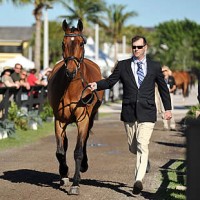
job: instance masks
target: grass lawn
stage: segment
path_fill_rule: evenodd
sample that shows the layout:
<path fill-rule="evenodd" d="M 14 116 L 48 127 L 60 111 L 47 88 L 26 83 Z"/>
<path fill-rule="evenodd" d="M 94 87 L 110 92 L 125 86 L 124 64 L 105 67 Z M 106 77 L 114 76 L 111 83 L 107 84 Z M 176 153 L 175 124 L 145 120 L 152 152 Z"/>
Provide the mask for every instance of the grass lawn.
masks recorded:
<path fill-rule="evenodd" d="M 43 125 L 38 127 L 38 130 L 16 130 L 15 136 L 0 140 L 0 150 L 10 149 L 11 148 L 24 146 L 24 145 L 32 143 L 36 141 L 49 135 L 54 135 L 54 124 L 52 121 L 51 123 L 47 122 L 43 122 L 42 124 Z M 100 118 L 108 117 L 110 115 L 108 114 L 103 113 L 98 116 Z M 74 124 L 68 126 L 68 129 L 75 126 Z"/>
<path fill-rule="evenodd" d="M 46 137 L 46 136 L 54 134 L 54 123 L 49 123 L 43 122 L 42 126 L 38 127 L 38 130 L 25 130 L 27 131 L 21 130 L 16 130 L 16 131 L 15 135 L 9 138 L 4 139 L 0 140 L 0 150 L 11 149 L 9 148 L 19 147 L 27 144 L 32 143 L 36 141 L 41 138 Z"/>

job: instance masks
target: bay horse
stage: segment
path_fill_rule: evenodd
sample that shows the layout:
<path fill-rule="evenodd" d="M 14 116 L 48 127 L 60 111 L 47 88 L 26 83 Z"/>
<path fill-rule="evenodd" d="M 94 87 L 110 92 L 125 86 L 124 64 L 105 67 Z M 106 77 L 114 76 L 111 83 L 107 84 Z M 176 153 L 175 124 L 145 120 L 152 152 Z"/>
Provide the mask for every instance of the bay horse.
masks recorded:
<path fill-rule="evenodd" d="M 174 77 L 176 85 L 177 88 L 182 90 L 183 97 L 187 97 L 189 94 L 189 90 L 190 86 L 191 78 L 189 73 L 185 71 L 173 71 L 172 74 L 173 78 Z"/>
<path fill-rule="evenodd" d="M 82 33 L 83 27 L 83 22 L 79 19 L 76 27 L 69 27 L 69 24 L 64 20 L 62 24 L 62 27 L 64 31 L 64 35 L 62 43 L 63 59 L 56 64 L 53 69 L 52 72 L 48 78 L 48 99 L 53 111 L 55 119 L 55 134 L 57 145 L 56 156 L 59 163 L 60 185 L 68 185 L 69 183 L 68 171 L 69 171 L 66 158 L 66 154 L 68 146 L 68 141 L 66 128 L 70 123 L 75 123 L 78 131 L 76 145 L 74 150 L 75 170 L 73 178 L 73 182 L 68 193 L 76 195 L 80 194 L 79 183 L 81 178 L 80 176 L 80 172 L 86 172 L 88 168 L 87 143 L 90 131 L 93 126 L 95 116 L 102 102 L 104 92 L 100 91 L 91 92 L 91 90 L 87 88 L 89 82 L 93 82 L 102 79 L 100 68 L 97 64 L 88 59 L 84 58 L 84 46 L 86 43 L 86 39 Z"/>

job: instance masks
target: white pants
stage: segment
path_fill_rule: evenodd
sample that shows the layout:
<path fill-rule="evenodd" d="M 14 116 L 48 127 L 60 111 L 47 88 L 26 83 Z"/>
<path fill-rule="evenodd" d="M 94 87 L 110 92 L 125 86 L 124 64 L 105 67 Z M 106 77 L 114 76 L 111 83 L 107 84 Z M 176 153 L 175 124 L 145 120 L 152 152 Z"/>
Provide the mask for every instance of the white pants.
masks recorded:
<path fill-rule="evenodd" d="M 128 140 L 129 149 L 132 153 L 137 154 L 137 159 L 135 171 L 135 178 L 136 182 L 138 180 L 142 181 L 146 173 L 147 164 L 148 160 L 149 151 L 148 147 L 155 123 L 148 122 L 140 123 L 134 122 L 136 123 L 130 123 L 124 122 L 124 124 Z"/>

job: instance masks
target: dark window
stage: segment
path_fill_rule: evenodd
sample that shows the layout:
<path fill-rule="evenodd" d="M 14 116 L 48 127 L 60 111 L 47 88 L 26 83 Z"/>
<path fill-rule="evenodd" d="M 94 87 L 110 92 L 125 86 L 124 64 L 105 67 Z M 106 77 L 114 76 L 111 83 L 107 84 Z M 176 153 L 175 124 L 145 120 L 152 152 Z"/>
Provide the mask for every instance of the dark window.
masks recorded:
<path fill-rule="evenodd" d="M 22 51 L 22 46 L 0 46 L 0 53 L 21 53 Z"/>

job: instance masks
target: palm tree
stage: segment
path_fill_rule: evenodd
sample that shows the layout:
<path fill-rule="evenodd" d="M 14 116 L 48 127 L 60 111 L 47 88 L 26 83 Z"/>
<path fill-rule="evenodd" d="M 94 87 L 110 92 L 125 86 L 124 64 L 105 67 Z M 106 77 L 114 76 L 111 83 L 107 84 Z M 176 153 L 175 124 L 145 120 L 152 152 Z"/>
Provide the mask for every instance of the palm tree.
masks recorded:
<path fill-rule="evenodd" d="M 64 0 L 62 0 L 62 3 L 64 7 L 69 13 L 69 15 L 59 16 L 61 18 L 65 18 L 69 20 L 70 21 L 69 23 L 73 22 L 73 20 L 81 19 L 84 27 L 88 27 L 88 23 L 90 22 L 95 23 L 100 23 L 101 16 L 103 12 L 105 12 L 106 9 L 104 0 L 85 0 L 83 1 L 79 0 L 75 0 L 71 1 L 71 4 L 70 4 Z"/>
<path fill-rule="evenodd" d="M 41 34 L 42 16 L 42 10 L 46 8 L 48 8 L 48 6 L 54 3 L 59 2 L 59 0 L 10 0 L 14 5 L 19 6 L 23 5 L 34 4 L 34 8 L 33 13 L 34 16 L 36 21 L 35 26 L 35 40 L 34 57 L 35 67 L 39 73 L 40 69 L 40 62 L 41 44 Z M 2 0 L 0 0 L 0 3 L 4 1 Z"/>
<path fill-rule="evenodd" d="M 82 19 L 84 26 L 84 27 L 88 27 L 88 22 L 96 23 L 100 25 L 113 40 L 113 42 L 115 45 L 115 61 L 117 56 L 116 47 L 119 38 L 121 38 L 123 29 L 125 25 L 125 23 L 130 17 L 137 16 L 137 13 L 133 11 L 124 13 L 123 12 L 126 7 L 127 6 L 121 5 L 116 5 L 114 4 L 108 7 L 106 7 L 106 3 L 104 1 L 100 0 L 84 0 L 86 1 L 75 0 L 71 1 L 72 4 L 67 3 L 63 0 L 62 1 L 63 5 L 69 13 L 69 15 L 61 16 L 58 17 L 62 18 L 66 18 L 70 20 L 70 21 L 77 20 L 78 18 Z M 107 16 L 104 15 L 106 12 Z"/>
<path fill-rule="evenodd" d="M 122 35 L 123 30 L 125 26 L 125 22 L 131 17 L 137 16 L 137 13 L 133 11 L 124 13 L 123 12 L 126 7 L 125 5 L 120 5 L 122 4 L 117 5 L 115 4 L 111 4 L 107 9 L 107 18 L 106 22 L 107 22 L 104 27 L 107 33 L 107 35 L 110 35 L 113 40 L 114 46 L 115 46 L 114 59 L 116 62 L 117 58 L 117 42 L 120 41 L 121 41 Z"/>

